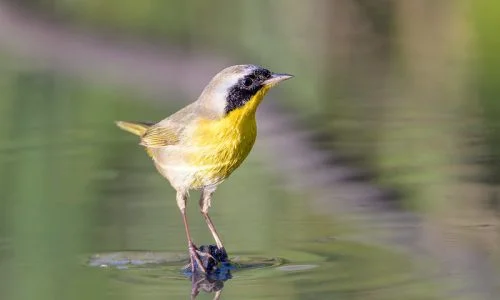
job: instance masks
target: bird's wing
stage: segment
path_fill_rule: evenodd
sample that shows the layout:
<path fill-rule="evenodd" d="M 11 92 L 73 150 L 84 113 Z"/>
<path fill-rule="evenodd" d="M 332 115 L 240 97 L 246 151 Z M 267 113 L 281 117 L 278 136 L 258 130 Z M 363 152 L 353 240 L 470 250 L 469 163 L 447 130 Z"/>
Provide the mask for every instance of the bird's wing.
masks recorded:
<path fill-rule="evenodd" d="M 186 129 L 194 122 L 196 122 L 201 119 L 212 119 L 216 118 L 214 112 L 199 105 L 198 104 L 200 103 L 194 102 L 167 118 L 150 127 L 142 137 L 140 144 L 149 148 L 162 147 L 179 143 L 185 136 Z"/>
<path fill-rule="evenodd" d="M 197 105 L 194 103 L 187 106 L 165 119 L 150 127 L 144 134 L 141 139 L 141 145 L 151 148 L 161 147 L 178 144 L 184 135 L 184 132 L 190 123 L 194 121 L 200 113 Z"/>
<path fill-rule="evenodd" d="M 161 125 L 159 124 L 149 128 L 142 137 L 140 144 L 146 147 L 154 148 L 156 147 L 160 147 L 177 144 L 179 141 L 180 132 L 182 129 L 175 126 L 165 126 L 168 124 L 163 124 Z"/>

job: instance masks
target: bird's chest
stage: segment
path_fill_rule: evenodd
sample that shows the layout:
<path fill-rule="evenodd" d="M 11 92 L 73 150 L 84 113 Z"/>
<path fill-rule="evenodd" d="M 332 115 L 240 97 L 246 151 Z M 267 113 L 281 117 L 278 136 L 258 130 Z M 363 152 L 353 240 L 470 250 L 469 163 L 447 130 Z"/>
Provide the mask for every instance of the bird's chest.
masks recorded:
<path fill-rule="evenodd" d="M 222 165 L 226 164 L 229 169 L 238 167 L 247 156 L 251 150 L 256 139 L 256 128 L 246 128 L 244 129 L 236 127 L 237 128 L 229 128 L 226 134 L 215 137 L 214 140 L 217 145 L 210 154 L 215 160 L 219 161 Z"/>
<path fill-rule="evenodd" d="M 254 118 L 240 120 L 237 122 L 229 122 L 232 120 L 225 120 L 207 125 L 200 126 L 201 130 L 196 136 L 195 144 L 198 149 L 197 154 L 190 156 L 191 164 L 198 166 L 198 177 L 204 181 L 204 185 L 225 179 L 243 162 L 251 150 L 256 139 L 257 128 Z"/>

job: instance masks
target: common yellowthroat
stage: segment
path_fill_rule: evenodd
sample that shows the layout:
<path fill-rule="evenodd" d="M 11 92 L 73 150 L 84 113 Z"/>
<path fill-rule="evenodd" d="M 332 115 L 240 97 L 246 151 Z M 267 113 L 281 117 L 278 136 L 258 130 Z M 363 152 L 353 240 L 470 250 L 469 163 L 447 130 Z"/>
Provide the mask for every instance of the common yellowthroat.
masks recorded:
<path fill-rule="evenodd" d="M 224 251 L 223 244 L 208 213 L 213 194 L 219 184 L 227 178 L 245 159 L 253 147 L 257 133 L 255 114 L 257 108 L 270 88 L 282 81 L 294 77 L 291 75 L 274 73 L 262 67 L 254 65 L 235 65 L 224 69 L 214 76 L 196 101 L 157 123 L 116 121 L 119 127 L 140 137 L 140 145 L 144 146 L 159 172 L 168 180 L 176 191 L 177 204 L 181 212 L 186 232 L 191 263 L 193 270 L 196 262 L 202 271 L 206 271 L 200 261 L 200 253 L 191 239 L 186 214 L 186 202 L 191 189 L 201 190 L 200 209 L 219 249 Z"/>

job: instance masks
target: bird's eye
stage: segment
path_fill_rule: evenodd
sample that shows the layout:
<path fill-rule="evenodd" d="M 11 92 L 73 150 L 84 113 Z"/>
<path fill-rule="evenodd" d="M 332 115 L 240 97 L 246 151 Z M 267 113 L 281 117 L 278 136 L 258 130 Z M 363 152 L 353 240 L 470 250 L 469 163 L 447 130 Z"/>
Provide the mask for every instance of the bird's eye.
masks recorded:
<path fill-rule="evenodd" d="M 245 78 L 244 82 L 243 82 L 246 87 L 248 87 L 252 85 L 253 84 L 253 80 L 250 78 Z"/>
<path fill-rule="evenodd" d="M 271 77 L 271 72 L 269 70 L 265 69 L 264 69 L 262 73 L 264 74 L 262 74 L 265 79 L 267 79 Z"/>

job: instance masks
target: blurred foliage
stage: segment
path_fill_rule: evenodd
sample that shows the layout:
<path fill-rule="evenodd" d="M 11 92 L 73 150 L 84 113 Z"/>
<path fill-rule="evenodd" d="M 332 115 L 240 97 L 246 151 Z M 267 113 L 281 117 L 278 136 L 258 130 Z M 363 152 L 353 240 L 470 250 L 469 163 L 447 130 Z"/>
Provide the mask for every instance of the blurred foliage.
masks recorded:
<path fill-rule="evenodd" d="M 483 128 L 488 146 L 488 163 L 491 169 L 489 174 L 491 181 L 496 184 L 500 183 L 500 86 L 498 83 L 500 79 L 500 36 L 496 33 L 495 28 L 500 25 L 500 3 L 481 0 L 475 2 L 473 14 L 475 22 L 476 42 L 476 47 L 477 55 L 475 61 L 475 72 L 477 76 L 474 81 L 481 109 L 481 115 L 483 119 Z"/>

